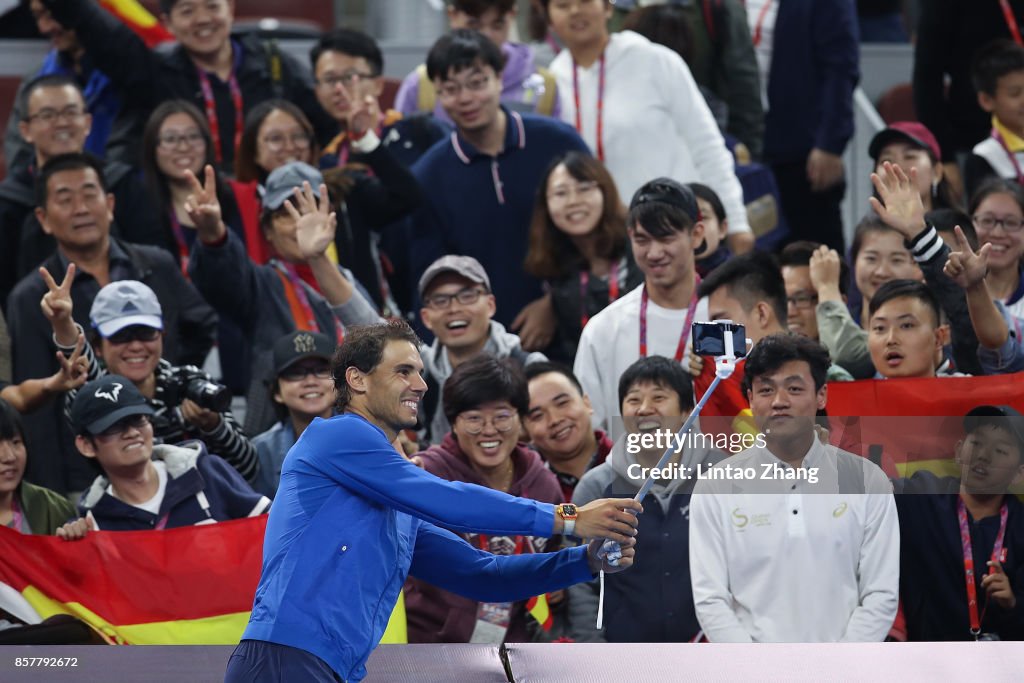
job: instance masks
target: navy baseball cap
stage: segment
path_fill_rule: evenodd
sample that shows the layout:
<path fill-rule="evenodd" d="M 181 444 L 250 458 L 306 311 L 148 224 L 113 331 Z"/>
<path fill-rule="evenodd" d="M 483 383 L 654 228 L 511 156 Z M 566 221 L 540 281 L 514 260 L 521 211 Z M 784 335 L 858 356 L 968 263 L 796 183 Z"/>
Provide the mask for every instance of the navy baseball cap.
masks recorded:
<path fill-rule="evenodd" d="M 298 361 L 308 358 L 319 358 L 330 362 L 335 349 L 335 344 L 328 336 L 318 332 L 300 331 L 295 331 L 277 340 L 273 347 L 273 356 L 274 374 L 277 375 Z"/>
<path fill-rule="evenodd" d="M 78 391 L 70 410 L 70 418 L 73 431 L 76 435 L 99 434 L 123 418 L 134 415 L 153 415 L 154 411 L 132 381 L 120 375 L 107 375 L 86 384 Z"/>

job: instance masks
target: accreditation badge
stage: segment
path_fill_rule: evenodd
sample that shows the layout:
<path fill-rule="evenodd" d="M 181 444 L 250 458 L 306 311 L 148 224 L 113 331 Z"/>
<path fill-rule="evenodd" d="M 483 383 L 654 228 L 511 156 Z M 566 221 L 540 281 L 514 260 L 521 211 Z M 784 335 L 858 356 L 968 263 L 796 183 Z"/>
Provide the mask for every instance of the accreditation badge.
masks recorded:
<path fill-rule="evenodd" d="M 478 603 L 476 624 L 469 641 L 470 643 L 489 644 L 503 644 L 510 622 L 513 603 L 506 602 L 504 603 Z"/>

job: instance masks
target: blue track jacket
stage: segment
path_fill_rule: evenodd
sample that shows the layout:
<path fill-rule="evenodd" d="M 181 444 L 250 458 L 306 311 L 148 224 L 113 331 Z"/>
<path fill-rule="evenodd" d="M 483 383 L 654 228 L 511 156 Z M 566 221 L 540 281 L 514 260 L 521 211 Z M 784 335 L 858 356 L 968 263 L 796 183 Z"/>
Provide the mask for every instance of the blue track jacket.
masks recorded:
<path fill-rule="evenodd" d="M 320 657 L 346 681 L 359 681 L 366 675 L 365 662 L 380 639 L 408 574 L 478 601 L 515 601 L 591 579 L 584 546 L 555 553 L 501 556 L 480 551 L 437 524 L 456 531 L 504 535 L 551 536 L 554 520 L 553 505 L 516 497 L 471 484 L 445 481 L 424 471 L 398 455 L 381 430 L 359 416 L 348 414 L 325 419 L 316 418 L 285 458 L 277 495 L 269 517 L 264 545 L 262 573 L 244 639 L 262 640 L 299 648 Z"/>

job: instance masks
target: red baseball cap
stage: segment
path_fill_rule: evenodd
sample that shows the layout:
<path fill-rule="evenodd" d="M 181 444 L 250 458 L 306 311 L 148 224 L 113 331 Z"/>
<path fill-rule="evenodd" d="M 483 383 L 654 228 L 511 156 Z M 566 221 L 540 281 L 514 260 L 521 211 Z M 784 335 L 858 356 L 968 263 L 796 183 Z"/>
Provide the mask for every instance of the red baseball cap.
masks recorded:
<path fill-rule="evenodd" d="M 876 134 L 869 145 L 869 154 L 876 162 L 882 149 L 892 142 L 907 142 L 929 151 L 937 163 L 941 163 L 942 158 L 941 149 L 936 139 L 929 129 L 919 122 L 907 121 L 899 121 L 891 124 L 886 128 Z"/>

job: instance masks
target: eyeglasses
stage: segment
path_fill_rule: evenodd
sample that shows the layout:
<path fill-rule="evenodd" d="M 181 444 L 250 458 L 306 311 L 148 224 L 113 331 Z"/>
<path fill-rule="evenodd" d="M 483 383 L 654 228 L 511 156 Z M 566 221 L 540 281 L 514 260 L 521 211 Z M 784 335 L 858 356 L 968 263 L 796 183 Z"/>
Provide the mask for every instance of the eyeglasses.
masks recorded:
<path fill-rule="evenodd" d="M 293 147 L 297 149 L 309 149 L 311 139 L 309 135 L 304 132 L 298 132 L 290 135 L 286 135 L 282 133 L 276 133 L 265 136 L 262 141 L 267 148 L 274 152 L 281 151 L 290 141 Z"/>
<path fill-rule="evenodd" d="M 987 231 L 993 231 L 997 225 L 1001 225 L 1006 232 L 1018 232 L 1024 225 L 1024 219 L 1016 216 L 1009 216 L 997 217 L 991 214 L 973 215 L 973 220 L 976 226 L 981 229 Z"/>
<path fill-rule="evenodd" d="M 481 433 L 489 420 L 485 416 L 478 414 L 460 414 L 457 419 L 462 421 L 466 433 L 474 435 Z M 490 420 L 490 423 L 494 426 L 495 430 L 501 433 L 506 433 L 511 430 L 516 426 L 516 421 L 517 413 L 509 412 L 503 412 L 495 414 Z"/>
<path fill-rule="evenodd" d="M 279 374 L 279 378 L 284 380 L 293 382 L 300 381 L 311 375 L 319 379 L 326 379 L 331 378 L 333 374 L 330 366 L 326 364 L 308 365 L 297 365 L 299 364 L 288 367 Z"/>
<path fill-rule="evenodd" d="M 205 144 L 205 140 L 202 134 L 198 131 L 181 134 L 171 133 L 160 134 L 158 138 L 158 146 L 166 150 L 173 150 L 179 148 L 184 142 L 187 148 L 197 148 Z"/>
<path fill-rule="evenodd" d="M 786 297 L 787 305 L 791 305 L 798 309 L 807 309 L 817 305 L 819 299 L 817 294 L 801 293 Z"/>
<path fill-rule="evenodd" d="M 82 108 L 75 105 L 72 105 L 60 110 L 49 108 L 43 109 L 31 115 L 27 116 L 27 121 L 38 121 L 46 125 L 51 125 L 59 119 L 73 121 L 83 116 L 85 113 Z"/>
<path fill-rule="evenodd" d="M 447 81 L 441 84 L 438 93 L 440 98 L 446 100 L 452 100 L 457 98 L 461 93 L 464 88 L 468 91 L 474 93 L 478 93 L 484 90 L 488 85 L 490 81 L 490 76 L 485 74 L 479 74 L 467 79 L 464 83 L 460 83 L 453 81 Z"/>
<path fill-rule="evenodd" d="M 325 89 L 332 90 L 336 88 L 339 84 L 347 88 L 351 87 L 357 80 L 376 78 L 375 74 L 353 71 L 340 74 L 329 74 L 317 80 L 317 85 Z"/>
<path fill-rule="evenodd" d="M 130 429 L 141 430 L 150 424 L 149 416 L 143 414 L 139 414 L 126 417 L 116 422 L 106 429 L 99 433 L 94 435 L 97 440 L 104 441 L 112 440 L 119 437 Z"/>
<path fill-rule="evenodd" d="M 156 328 L 142 325 L 134 325 L 122 329 L 107 338 L 108 342 L 114 345 L 121 345 L 130 343 L 134 341 L 148 342 L 152 342 L 158 339 L 163 331 Z"/>
<path fill-rule="evenodd" d="M 599 190 L 601 186 L 595 181 L 583 181 L 571 186 L 561 186 L 557 187 L 547 195 L 548 200 L 553 203 L 565 203 L 574 195 L 581 197 Z"/>
<path fill-rule="evenodd" d="M 453 294 L 434 294 L 426 297 L 425 302 L 428 307 L 437 310 L 445 310 L 449 308 L 453 300 L 455 300 L 464 305 L 471 305 L 476 303 L 484 292 L 483 288 L 475 287 L 467 287 Z"/>

